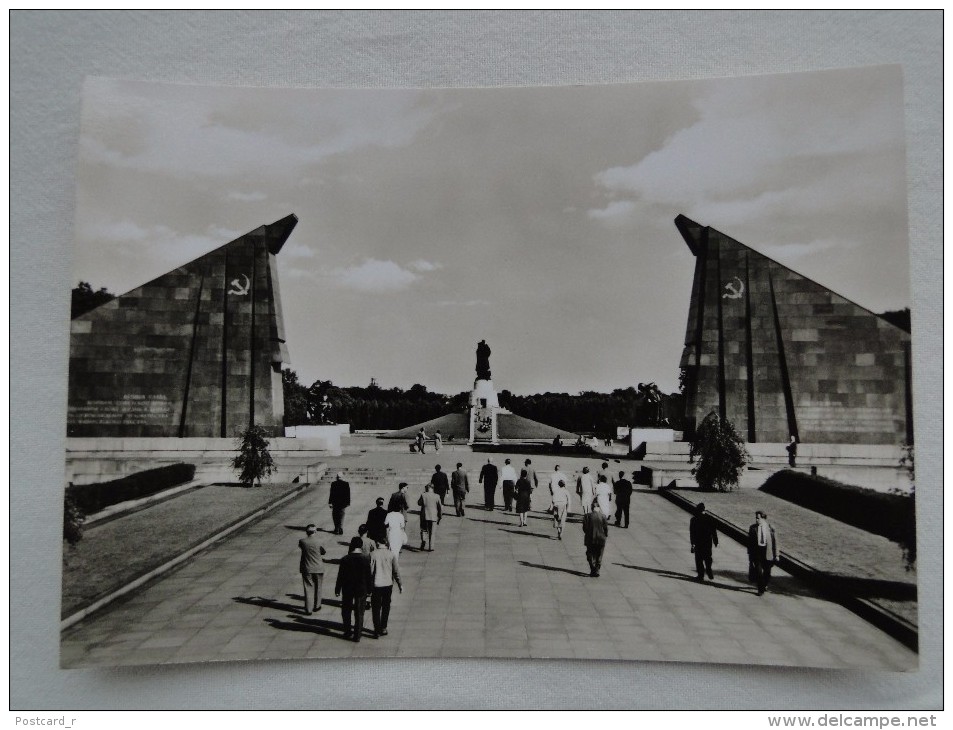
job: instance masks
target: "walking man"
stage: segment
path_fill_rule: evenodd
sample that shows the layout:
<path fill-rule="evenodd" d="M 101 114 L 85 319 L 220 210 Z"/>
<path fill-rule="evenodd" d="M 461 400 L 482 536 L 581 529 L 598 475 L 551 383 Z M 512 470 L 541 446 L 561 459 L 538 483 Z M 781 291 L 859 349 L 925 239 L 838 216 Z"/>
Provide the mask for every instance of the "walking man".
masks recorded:
<path fill-rule="evenodd" d="M 387 627 L 391 604 L 393 584 L 396 583 L 401 593 L 402 589 L 397 558 L 384 542 L 379 542 L 371 556 L 371 573 L 373 581 L 373 586 L 371 596 L 372 620 L 374 628 L 374 638 L 388 634 Z"/>
<path fill-rule="evenodd" d="M 440 499 L 432 490 L 431 484 L 426 484 L 424 493 L 420 497 L 418 501 L 420 508 L 420 526 L 421 542 L 420 549 L 423 550 L 429 544 L 428 550 L 433 551 L 433 537 L 434 523 L 439 524 L 442 518 L 442 507 Z"/>
<path fill-rule="evenodd" d="M 409 510 L 409 506 L 406 495 L 407 488 L 408 486 L 406 482 L 400 482 L 398 486 L 398 490 L 390 496 L 388 503 L 387 512 L 400 512 L 406 522 L 406 516 Z"/>
<path fill-rule="evenodd" d="M 712 569 L 713 555 L 713 547 L 718 545 L 717 531 L 714 521 L 707 512 L 703 502 L 696 505 L 695 514 L 691 519 L 689 527 L 691 550 L 694 554 L 698 582 L 703 582 L 706 572 L 710 581 L 714 578 Z"/>
<path fill-rule="evenodd" d="M 590 567 L 590 575 L 597 578 L 600 574 L 601 563 L 608 536 L 608 524 L 607 519 L 601 510 L 598 500 L 593 500 L 590 505 L 590 510 L 583 515 L 582 523 L 587 560 Z"/>
<path fill-rule="evenodd" d="M 363 554 L 360 537 L 355 536 L 350 542 L 350 552 L 342 558 L 339 567 L 335 589 L 335 595 L 342 598 L 341 606 L 344 631 L 344 638 L 351 638 L 356 642 L 360 641 L 362 633 L 366 598 L 373 585 L 370 562 Z M 352 629 L 352 613 L 354 620 Z"/>
<path fill-rule="evenodd" d="M 335 480 L 330 484 L 329 505 L 332 510 L 332 517 L 334 525 L 334 535 L 343 535 L 343 528 L 342 526 L 346 508 L 350 505 L 350 490 L 349 483 L 343 480 L 342 473 L 337 471 Z"/>
<path fill-rule="evenodd" d="M 366 520 L 367 532 L 368 537 L 376 543 L 386 542 L 386 527 L 385 522 L 388 512 L 384 507 L 384 498 L 379 496 L 376 500 L 376 506 L 369 511 Z"/>
<path fill-rule="evenodd" d="M 524 468 L 527 473 L 527 478 L 532 489 L 539 487 L 539 480 L 534 468 L 533 469 L 531 459 L 527 458 L 524 463 Z"/>
<path fill-rule="evenodd" d="M 311 615 L 313 611 L 321 611 L 321 597 L 324 572 L 324 565 L 321 556 L 326 555 L 326 550 L 319 542 L 316 534 L 317 528 L 313 523 L 306 526 L 306 537 L 299 539 L 298 546 L 301 551 L 300 566 L 300 572 L 302 576 L 304 599 L 304 610 L 307 615 Z"/>
<path fill-rule="evenodd" d="M 616 503 L 615 522 L 615 527 L 619 527 L 623 518 L 625 523 L 622 527 L 629 528 L 629 519 L 630 501 L 633 490 L 633 486 L 631 482 L 625 478 L 625 471 L 619 471 L 619 479 L 615 481 L 613 489 Z"/>
<path fill-rule="evenodd" d="M 489 457 L 486 464 L 481 469 L 478 481 L 484 485 L 485 508 L 489 511 L 495 510 L 495 493 L 498 481 L 498 470 Z"/>
<path fill-rule="evenodd" d="M 436 464 L 434 473 L 431 478 L 431 483 L 433 486 L 434 491 L 438 496 L 442 504 L 445 504 L 445 498 L 450 489 L 447 474 L 441 471 L 441 465 Z"/>
<path fill-rule="evenodd" d="M 750 566 L 753 570 L 759 596 L 763 595 L 770 580 L 771 568 L 778 558 L 779 550 L 776 532 L 767 520 L 767 513 L 760 509 L 756 514 L 756 522 L 749 527 L 748 538 L 748 552 Z"/>
<path fill-rule="evenodd" d="M 426 434 L 423 427 L 421 427 L 418 432 L 416 436 L 416 440 L 418 449 L 418 452 L 422 454 L 425 453 L 425 445 L 427 438 Z"/>
<path fill-rule="evenodd" d="M 465 503 L 466 495 L 469 491 L 468 479 L 467 474 L 463 469 L 463 463 L 457 463 L 456 469 L 451 476 L 451 485 L 456 513 L 458 517 L 465 515 Z"/>
<path fill-rule="evenodd" d="M 507 457 L 501 472 L 502 489 L 504 504 L 504 510 L 508 512 L 512 511 L 515 494 L 515 486 L 517 479 L 515 469 L 511 464 L 511 460 Z"/>

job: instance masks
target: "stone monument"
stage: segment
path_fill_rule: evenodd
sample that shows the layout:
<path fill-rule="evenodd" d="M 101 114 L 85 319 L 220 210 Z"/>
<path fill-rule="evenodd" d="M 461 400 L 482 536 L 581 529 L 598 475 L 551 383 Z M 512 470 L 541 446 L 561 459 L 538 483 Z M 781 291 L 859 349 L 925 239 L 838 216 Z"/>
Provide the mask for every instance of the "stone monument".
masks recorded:
<path fill-rule="evenodd" d="M 484 442 L 495 444 L 499 442 L 497 417 L 499 413 L 509 413 L 504 409 L 500 408 L 497 394 L 492 381 L 489 360 L 491 351 L 485 340 L 481 340 L 476 349 L 476 377 L 470 399 L 469 430 L 469 443 Z"/>
<path fill-rule="evenodd" d="M 732 421 L 749 443 L 789 444 L 791 438 L 806 444 L 894 445 L 913 442 L 910 333 L 855 303 L 720 232 L 679 215 L 674 222 L 695 258 L 695 272 L 681 368 L 685 371 L 686 420 L 690 430 L 712 409 Z"/>

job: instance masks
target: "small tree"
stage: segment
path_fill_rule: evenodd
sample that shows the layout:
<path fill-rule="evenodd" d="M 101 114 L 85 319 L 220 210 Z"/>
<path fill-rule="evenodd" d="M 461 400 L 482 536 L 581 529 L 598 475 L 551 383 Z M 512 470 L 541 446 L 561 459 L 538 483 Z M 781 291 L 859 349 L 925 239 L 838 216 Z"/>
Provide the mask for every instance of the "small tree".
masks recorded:
<path fill-rule="evenodd" d="M 720 418 L 716 411 L 711 411 L 697 428 L 691 446 L 689 460 L 692 464 L 698 456 L 697 466 L 692 470 L 698 484 L 704 490 L 731 491 L 737 484 L 741 474 L 750 457 L 745 447 L 745 443 L 729 420 Z"/>
<path fill-rule="evenodd" d="M 893 489 L 892 492 L 903 496 L 906 502 L 904 511 L 898 515 L 898 521 L 901 527 L 901 534 L 898 542 L 903 551 L 906 571 L 915 570 L 917 557 L 915 505 L 915 457 L 913 444 L 905 443 L 901 445 L 902 455 L 899 464 L 906 472 L 911 485 L 909 492 L 899 489 Z"/>
<path fill-rule="evenodd" d="M 257 486 L 261 486 L 261 479 L 268 476 L 275 470 L 275 463 L 268 449 L 269 443 L 265 429 L 258 425 L 251 425 L 239 437 L 239 453 L 233 460 L 233 466 L 236 470 L 240 470 L 239 481 L 246 486 L 251 486 L 257 482 Z"/>

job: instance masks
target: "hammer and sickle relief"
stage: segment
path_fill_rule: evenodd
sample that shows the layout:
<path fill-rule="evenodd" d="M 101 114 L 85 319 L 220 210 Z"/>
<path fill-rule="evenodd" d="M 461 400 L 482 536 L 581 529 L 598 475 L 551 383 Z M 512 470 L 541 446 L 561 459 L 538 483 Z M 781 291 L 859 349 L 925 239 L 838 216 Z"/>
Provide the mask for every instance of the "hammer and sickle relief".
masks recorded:
<path fill-rule="evenodd" d="M 231 295 L 243 296 L 248 294 L 250 287 L 250 281 L 247 275 L 242 274 L 242 277 L 245 282 L 244 286 L 241 285 L 239 279 L 233 279 L 230 283 L 233 288 L 229 289 L 227 293 Z"/>
<path fill-rule="evenodd" d="M 729 282 L 724 285 L 725 292 L 721 297 L 725 299 L 740 299 L 744 292 L 744 285 L 738 276 L 734 276 Z"/>

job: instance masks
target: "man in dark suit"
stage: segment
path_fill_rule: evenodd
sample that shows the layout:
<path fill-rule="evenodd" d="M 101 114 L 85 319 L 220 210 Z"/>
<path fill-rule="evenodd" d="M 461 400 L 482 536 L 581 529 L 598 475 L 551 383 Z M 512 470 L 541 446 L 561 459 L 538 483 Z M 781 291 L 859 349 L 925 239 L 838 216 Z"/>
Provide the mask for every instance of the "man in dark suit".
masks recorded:
<path fill-rule="evenodd" d="M 314 611 L 321 611 L 321 597 L 324 572 L 324 565 L 321 557 L 327 552 L 320 543 L 316 535 L 317 529 L 313 523 L 306 526 L 306 537 L 300 539 L 298 543 L 301 554 L 299 568 L 303 581 L 304 603 L 305 613 L 309 615 Z"/>
<path fill-rule="evenodd" d="M 582 523 L 584 534 L 584 542 L 586 549 L 586 554 L 590 567 L 590 576 L 599 578 L 604 549 L 607 541 L 608 533 L 608 523 L 600 508 L 597 500 L 593 500 L 591 504 L 591 510 L 583 515 Z"/>
<path fill-rule="evenodd" d="M 713 560 L 713 547 L 718 545 L 717 531 L 715 522 L 707 512 L 704 503 L 699 503 L 695 509 L 695 515 L 691 518 L 689 527 L 691 550 L 694 555 L 698 581 L 703 583 L 706 572 L 709 579 L 713 580 L 712 564 Z"/>
<path fill-rule="evenodd" d="M 447 474 L 441 471 L 441 465 L 437 464 L 435 467 L 435 471 L 431 478 L 431 483 L 433 486 L 434 493 L 438 495 L 442 505 L 445 505 L 445 498 L 450 489 Z"/>
<path fill-rule="evenodd" d="M 352 638 L 356 642 L 360 641 L 362 633 L 366 599 L 373 587 L 373 581 L 370 562 L 363 553 L 361 537 L 355 537 L 350 540 L 350 552 L 342 558 L 339 567 L 335 589 L 335 595 L 342 598 L 341 607 L 345 638 Z M 354 617 L 354 622 L 352 630 L 352 612 Z"/>
<path fill-rule="evenodd" d="M 629 528 L 629 515 L 631 495 L 633 491 L 633 486 L 631 482 L 625 478 L 625 471 L 619 471 L 619 479 L 614 482 L 613 490 L 616 502 L 616 509 L 614 526 L 619 527 L 624 516 L 624 528 Z"/>
<path fill-rule="evenodd" d="M 365 523 L 367 527 L 367 534 L 370 539 L 377 543 L 386 543 L 386 527 L 384 523 L 388 512 L 384 507 L 384 498 L 380 497 L 376 499 L 376 506 L 369 511 Z"/>
<path fill-rule="evenodd" d="M 408 486 L 406 482 L 400 482 L 398 486 L 398 490 L 390 496 L 388 503 L 387 512 L 400 512 L 406 520 L 407 514 L 409 510 L 409 504 L 407 500 L 406 493 Z"/>
<path fill-rule="evenodd" d="M 488 458 L 486 463 L 481 469 L 478 481 L 483 484 L 484 488 L 485 506 L 488 511 L 493 511 L 495 507 L 495 493 L 498 481 L 498 469 L 492 462 L 492 460 Z"/>
<path fill-rule="evenodd" d="M 466 495 L 469 491 L 468 481 L 468 477 L 462 463 L 457 463 L 457 467 L 451 476 L 451 485 L 456 513 L 458 517 L 465 515 L 465 503 Z"/>
<path fill-rule="evenodd" d="M 343 521 L 346 508 L 350 505 L 350 490 L 349 483 L 343 480 L 342 475 L 339 471 L 335 479 L 330 485 L 329 504 L 332 510 L 332 517 L 334 525 L 334 529 L 333 534 L 339 535 L 343 534 Z"/>
<path fill-rule="evenodd" d="M 748 556 L 754 574 L 759 596 L 763 595 L 770 580 L 771 568 L 778 559 L 780 552 L 776 532 L 773 526 L 768 523 L 766 511 L 760 510 L 756 512 L 756 522 L 749 527 L 748 538 Z"/>

